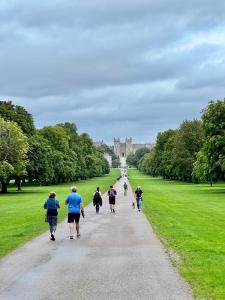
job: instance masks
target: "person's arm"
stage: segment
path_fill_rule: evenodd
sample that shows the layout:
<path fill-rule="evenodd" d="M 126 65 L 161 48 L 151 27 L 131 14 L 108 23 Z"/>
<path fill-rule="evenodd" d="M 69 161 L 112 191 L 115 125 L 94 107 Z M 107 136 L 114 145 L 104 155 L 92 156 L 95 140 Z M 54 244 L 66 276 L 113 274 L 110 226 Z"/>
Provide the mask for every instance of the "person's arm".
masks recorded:
<path fill-rule="evenodd" d="M 65 205 L 68 205 L 69 201 L 69 197 L 67 197 L 65 203 Z"/>
<path fill-rule="evenodd" d="M 47 201 L 45 202 L 43 207 L 45 208 L 43 209 L 47 209 Z"/>
<path fill-rule="evenodd" d="M 85 217 L 84 212 L 84 207 L 82 201 L 82 197 L 80 200 L 80 206 L 81 214 L 83 218 Z"/>
<path fill-rule="evenodd" d="M 58 200 L 57 203 L 57 208 L 60 208 L 60 205 Z"/>

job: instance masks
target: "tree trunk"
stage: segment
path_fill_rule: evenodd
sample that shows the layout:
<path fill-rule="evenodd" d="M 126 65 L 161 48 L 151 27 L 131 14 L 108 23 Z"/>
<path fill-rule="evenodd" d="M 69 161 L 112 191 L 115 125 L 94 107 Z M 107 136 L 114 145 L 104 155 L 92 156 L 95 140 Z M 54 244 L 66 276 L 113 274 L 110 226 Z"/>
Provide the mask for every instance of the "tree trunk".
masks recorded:
<path fill-rule="evenodd" d="M 16 182 L 17 186 L 17 190 L 20 191 L 21 191 L 21 180 L 19 177 Z"/>
<path fill-rule="evenodd" d="M 7 189 L 7 180 L 5 179 L 1 179 L 1 192 L 3 193 L 7 193 L 8 192 Z"/>

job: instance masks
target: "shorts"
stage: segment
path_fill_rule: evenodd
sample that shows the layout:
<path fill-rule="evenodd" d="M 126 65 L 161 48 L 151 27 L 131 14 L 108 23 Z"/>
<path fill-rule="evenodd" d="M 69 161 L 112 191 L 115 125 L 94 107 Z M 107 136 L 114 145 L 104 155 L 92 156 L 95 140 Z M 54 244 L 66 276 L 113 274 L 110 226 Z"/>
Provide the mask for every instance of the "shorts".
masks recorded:
<path fill-rule="evenodd" d="M 115 205 L 115 197 L 110 197 L 109 200 L 109 204 L 111 205 Z"/>
<path fill-rule="evenodd" d="M 75 220 L 75 223 L 79 223 L 80 215 L 80 213 L 68 213 L 68 223 L 74 223 Z"/>

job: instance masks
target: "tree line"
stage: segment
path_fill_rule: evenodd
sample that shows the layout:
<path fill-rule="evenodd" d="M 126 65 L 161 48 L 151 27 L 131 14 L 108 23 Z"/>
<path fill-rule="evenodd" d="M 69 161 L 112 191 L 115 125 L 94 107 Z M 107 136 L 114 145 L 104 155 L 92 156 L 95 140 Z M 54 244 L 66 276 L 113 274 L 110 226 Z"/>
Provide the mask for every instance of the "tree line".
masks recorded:
<path fill-rule="evenodd" d="M 118 168 L 120 165 L 120 161 L 119 157 L 115 154 L 113 148 L 109 146 L 104 143 L 101 143 L 101 144 L 97 146 L 97 150 L 104 154 L 105 153 L 109 154 L 111 156 L 112 160 L 112 167 L 114 168 Z"/>
<path fill-rule="evenodd" d="M 200 182 L 208 182 L 211 184 L 219 180 L 225 180 L 225 100 L 210 101 L 208 105 L 202 112 L 201 120 L 194 120 L 190 121 L 186 120 L 176 129 L 169 129 L 158 134 L 155 147 L 151 151 L 143 150 L 129 155 L 127 160 L 129 165 L 133 165 L 146 174 L 154 176 L 161 176 L 166 179 L 171 179 L 197 183 Z"/>
<path fill-rule="evenodd" d="M 104 157 L 102 152 L 95 147 L 92 140 L 87 133 L 78 134 L 76 124 L 68 122 L 51 126 L 46 126 L 40 129 L 35 128 L 32 115 L 28 113 L 24 107 L 15 105 L 10 101 L 0 101 L 0 173 L 1 191 L 5 193 L 10 180 L 14 180 L 19 190 L 22 182 L 28 181 L 32 183 L 37 183 L 42 185 L 46 185 L 76 181 L 80 179 L 85 179 L 106 174 L 110 171 L 108 162 Z"/>

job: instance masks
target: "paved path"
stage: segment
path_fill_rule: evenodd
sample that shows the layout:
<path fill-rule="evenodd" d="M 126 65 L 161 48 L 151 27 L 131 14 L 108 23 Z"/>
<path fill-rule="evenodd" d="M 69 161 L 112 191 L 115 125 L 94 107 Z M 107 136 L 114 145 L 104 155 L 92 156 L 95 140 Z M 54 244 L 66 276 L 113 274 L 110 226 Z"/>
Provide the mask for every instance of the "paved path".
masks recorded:
<path fill-rule="evenodd" d="M 118 196 L 116 214 L 109 213 L 108 202 L 105 197 L 103 208 L 98 216 L 94 213 L 93 205 L 86 208 L 86 218 L 81 223 L 81 239 L 68 240 L 68 231 L 66 222 L 62 223 L 58 228 L 55 242 L 49 241 L 48 232 L 41 235 L 4 258 L 0 263 L 0 299 L 12 300 L 69 299 L 85 300 L 90 299 L 158 299 L 184 300 L 193 299 L 190 290 L 172 266 L 160 243 L 153 233 L 152 229 L 143 214 L 131 208 L 132 195 L 130 187 L 127 198 L 123 196 L 122 187 L 123 180 L 114 187 L 119 191 Z"/>

